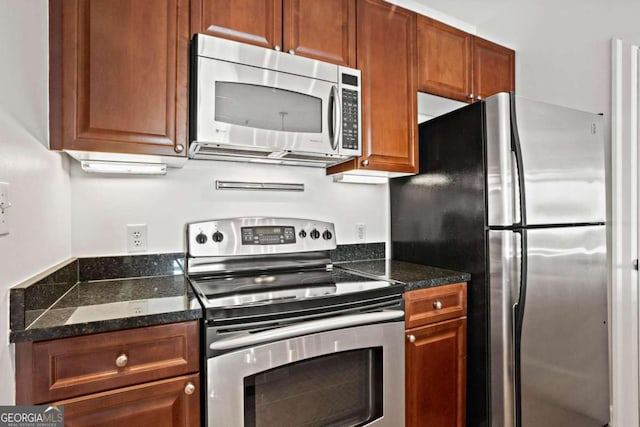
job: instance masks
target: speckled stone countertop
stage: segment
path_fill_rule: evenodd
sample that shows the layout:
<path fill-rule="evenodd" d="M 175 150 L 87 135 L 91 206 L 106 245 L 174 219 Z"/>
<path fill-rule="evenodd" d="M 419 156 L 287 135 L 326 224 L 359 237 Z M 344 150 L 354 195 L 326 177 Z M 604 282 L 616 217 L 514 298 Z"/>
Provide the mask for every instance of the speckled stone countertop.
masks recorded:
<path fill-rule="evenodd" d="M 372 260 L 341 263 L 335 264 L 339 267 L 383 279 L 396 281 L 404 284 L 407 291 L 438 286 L 455 283 L 466 282 L 470 280 L 470 274 L 428 266 L 393 260 L 383 259 L 376 259 Z"/>
<path fill-rule="evenodd" d="M 189 284 L 182 274 L 179 275 L 84 282 L 79 282 L 74 285 L 54 304 L 43 310 L 25 311 L 25 329 L 11 329 L 10 342 L 36 341 L 161 324 L 178 322 L 201 318 L 202 314 L 201 308 Z"/>

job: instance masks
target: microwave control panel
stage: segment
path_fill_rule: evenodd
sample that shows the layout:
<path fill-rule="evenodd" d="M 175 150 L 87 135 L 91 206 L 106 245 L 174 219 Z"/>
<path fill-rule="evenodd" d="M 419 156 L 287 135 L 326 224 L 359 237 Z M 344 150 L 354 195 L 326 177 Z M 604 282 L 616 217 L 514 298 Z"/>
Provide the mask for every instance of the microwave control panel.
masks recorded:
<path fill-rule="evenodd" d="M 340 154 L 351 156 L 361 156 L 361 89 L 360 84 L 361 76 L 359 70 L 343 67 L 339 67 L 339 87 L 341 99 L 342 114 L 341 125 L 341 136 L 339 148 Z"/>
<path fill-rule="evenodd" d="M 343 119 L 342 127 L 343 131 L 342 148 L 357 150 L 359 147 L 359 131 L 358 127 L 359 119 L 358 104 L 359 92 L 354 90 L 344 88 L 342 89 Z"/>

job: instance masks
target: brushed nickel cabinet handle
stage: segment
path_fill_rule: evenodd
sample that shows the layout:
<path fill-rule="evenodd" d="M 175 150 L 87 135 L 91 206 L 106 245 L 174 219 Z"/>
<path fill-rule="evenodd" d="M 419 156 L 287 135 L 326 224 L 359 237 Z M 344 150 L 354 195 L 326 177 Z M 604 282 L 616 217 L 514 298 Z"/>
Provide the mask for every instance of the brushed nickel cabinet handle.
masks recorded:
<path fill-rule="evenodd" d="M 292 49 L 290 49 L 289 52 L 289 54 L 294 55 L 295 55 L 295 51 Z"/>
<path fill-rule="evenodd" d="M 367 167 L 369 164 L 369 160 L 367 159 L 365 160 L 364 160 L 361 162 L 362 166 Z"/>
<path fill-rule="evenodd" d="M 187 383 L 184 390 L 185 394 L 190 395 L 194 393 L 195 391 L 195 386 L 193 383 L 189 382 L 190 383 Z"/>
<path fill-rule="evenodd" d="M 437 300 L 433 303 L 433 307 L 437 310 L 438 310 L 442 309 L 443 305 L 441 301 Z"/>
<path fill-rule="evenodd" d="M 174 150 L 178 153 L 182 152 L 184 150 L 184 146 L 181 144 L 179 144 L 175 146 Z"/>
<path fill-rule="evenodd" d="M 467 98 L 472 99 L 474 99 L 474 94 L 472 93 L 468 95 Z"/>
<path fill-rule="evenodd" d="M 281 46 L 277 45 L 275 45 L 274 48 L 276 51 L 281 51 Z"/>
<path fill-rule="evenodd" d="M 414 343 L 416 341 L 416 337 L 413 335 L 409 335 L 408 334 L 407 339 L 410 343 Z"/>
<path fill-rule="evenodd" d="M 118 356 L 115 361 L 116 366 L 120 368 L 127 366 L 128 362 L 128 357 L 127 355 L 123 353 Z"/>

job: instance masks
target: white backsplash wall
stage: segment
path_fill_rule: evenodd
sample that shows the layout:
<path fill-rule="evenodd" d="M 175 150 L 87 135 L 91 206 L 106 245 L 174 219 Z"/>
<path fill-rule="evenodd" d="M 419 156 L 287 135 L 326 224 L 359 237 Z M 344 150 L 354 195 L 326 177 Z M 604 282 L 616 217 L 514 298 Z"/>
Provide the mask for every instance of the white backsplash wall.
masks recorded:
<path fill-rule="evenodd" d="M 0 181 L 10 183 L 9 196 L 12 206 L 7 212 L 11 234 L 0 236 L 0 379 L 0 405 L 14 404 L 14 376 L 13 345 L 8 345 L 9 288 L 71 256 L 70 189 L 67 157 L 63 154 L 49 151 L 46 147 L 48 143 L 48 8 L 46 0 L 20 1 L 0 0 L 0 52 L 2 64 L 0 68 Z"/>
<path fill-rule="evenodd" d="M 376 185 L 334 183 L 332 178 L 325 175 L 325 169 L 196 160 L 191 160 L 181 169 L 169 169 L 167 176 L 145 177 L 123 177 L 89 174 L 82 171 L 77 162 L 72 161 L 71 176 L 72 246 L 74 256 L 127 255 L 126 224 L 147 224 L 147 253 L 183 252 L 183 230 L 185 223 L 200 220 L 245 216 L 270 216 L 311 218 L 335 223 L 338 244 L 358 243 L 356 236 L 356 223 L 366 223 L 366 242 L 386 242 L 388 238 L 388 184 Z M 229 190 L 215 190 L 215 180 L 267 182 L 305 183 L 305 192 Z"/>

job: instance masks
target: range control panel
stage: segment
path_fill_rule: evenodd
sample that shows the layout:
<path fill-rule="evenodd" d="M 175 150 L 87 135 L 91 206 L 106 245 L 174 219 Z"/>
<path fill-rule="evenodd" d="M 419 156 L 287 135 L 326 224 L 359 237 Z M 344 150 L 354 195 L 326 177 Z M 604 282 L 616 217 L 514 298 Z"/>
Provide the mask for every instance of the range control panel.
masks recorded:
<path fill-rule="evenodd" d="M 333 223 L 303 219 L 250 217 L 204 221 L 187 224 L 186 231 L 187 253 L 193 257 L 203 257 L 259 255 L 331 250 L 336 248 L 335 229 Z"/>

